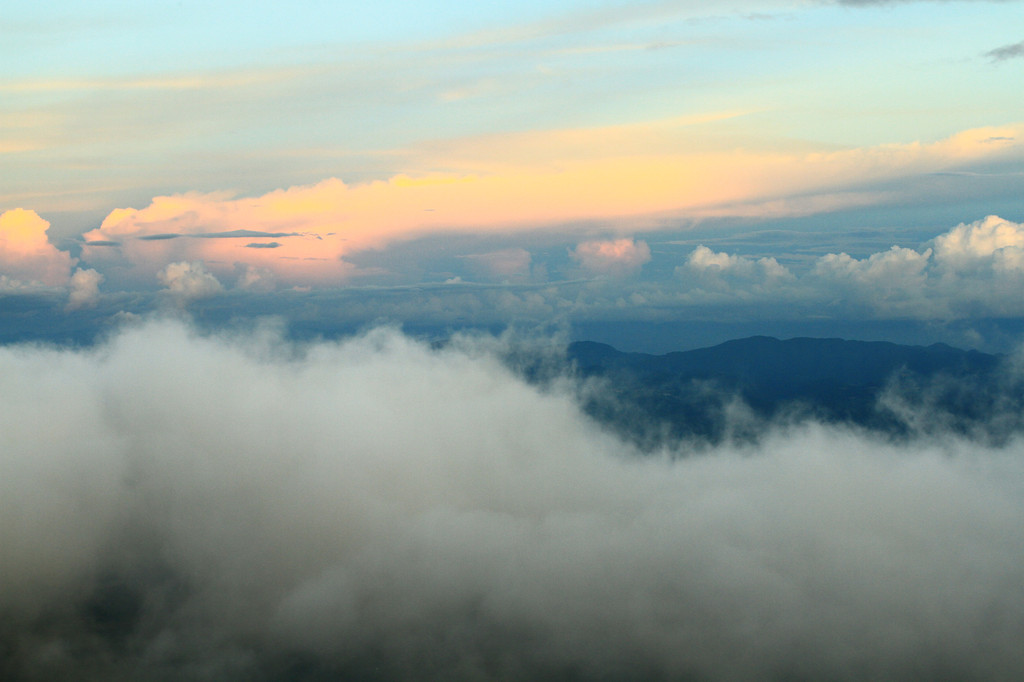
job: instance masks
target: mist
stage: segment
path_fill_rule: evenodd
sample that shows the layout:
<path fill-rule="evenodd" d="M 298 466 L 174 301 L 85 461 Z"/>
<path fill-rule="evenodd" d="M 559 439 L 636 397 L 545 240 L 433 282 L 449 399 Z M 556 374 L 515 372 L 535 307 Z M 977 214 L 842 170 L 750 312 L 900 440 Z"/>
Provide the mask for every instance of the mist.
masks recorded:
<path fill-rule="evenodd" d="M 339 342 L 293 343 L 271 327 L 248 332 L 201 334 L 180 321 L 156 320 L 126 328 L 94 347 L 74 349 L 28 345 L 0 347 L 0 676 L 5 680 L 703 680 L 1014 679 L 1024 672 L 1024 442 L 1012 435 L 998 445 L 943 432 L 899 443 L 821 423 L 767 426 L 756 443 L 689 450 L 684 442 L 643 453 L 582 413 L 570 378 L 532 386 L 509 369 L 497 342 L 461 339 L 437 349 L 385 327 Z"/>

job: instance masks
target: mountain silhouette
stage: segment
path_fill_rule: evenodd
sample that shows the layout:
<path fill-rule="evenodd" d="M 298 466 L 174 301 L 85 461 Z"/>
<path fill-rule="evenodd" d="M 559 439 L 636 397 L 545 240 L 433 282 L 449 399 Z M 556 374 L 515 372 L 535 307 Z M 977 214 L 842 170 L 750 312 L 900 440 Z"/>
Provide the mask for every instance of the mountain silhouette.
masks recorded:
<path fill-rule="evenodd" d="M 678 437 L 698 437 L 715 441 L 728 437 L 753 437 L 766 420 L 811 418 L 830 423 L 844 423 L 897 435 L 912 428 L 927 428 L 927 420 L 908 424 L 907 417 L 882 405 L 883 400 L 930 410 L 942 418 L 935 420 L 958 430 L 970 430 L 983 423 L 997 405 L 1002 409 L 1022 402 L 1018 383 L 1006 381 L 1005 357 L 938 344 L 919 346 L 825 338 L 798 338 L 782 340 L 762 335 L 730 341 L 708 348 L 657 355 L 621 352 L 606 344 L 584 341 L 569 344 L 567 356 L 581 377 L 603 380 L 603 390 L 587 392 L 583 406 L 592 416 L 619 431 L 643 441 L 650 441 L 653 433 Z"/>

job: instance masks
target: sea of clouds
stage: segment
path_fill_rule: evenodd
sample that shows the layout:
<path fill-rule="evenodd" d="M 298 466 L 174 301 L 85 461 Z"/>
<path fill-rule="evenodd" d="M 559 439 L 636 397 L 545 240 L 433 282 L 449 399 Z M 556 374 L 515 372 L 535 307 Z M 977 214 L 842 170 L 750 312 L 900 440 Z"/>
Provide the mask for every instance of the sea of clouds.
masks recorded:
<path fill-rule="evenodd" d="M 383 328 L 343 341 L 293 344 L 272 329 L 203 335 L 178 320 L 155 320 L 130 326 L 91 348 L 0 347 L 0 679 L 20 680 L 1009 680 L 1024 672 L 1024 441 L 993 447 L 945 434 L 894 444 L 878 437 L 812 423 L 769 429 L 756 445 L 640 452 L 583 415 L 570 380 L 531 385 L 511 371 L 494 341 L 459 339 L 439 349 Z"/>

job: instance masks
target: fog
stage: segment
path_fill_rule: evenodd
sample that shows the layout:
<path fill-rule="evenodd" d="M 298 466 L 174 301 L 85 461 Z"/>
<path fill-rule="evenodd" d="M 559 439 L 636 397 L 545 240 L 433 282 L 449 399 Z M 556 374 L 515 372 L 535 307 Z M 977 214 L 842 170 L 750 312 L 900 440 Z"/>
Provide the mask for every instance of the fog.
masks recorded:
<path fill-rule="evenodd" d="M 1024 443 L 1011 437 L 999 448 L 941 433 L 897 445 L 856 432 L 812 423 L 771 427 L 755 445 L 639 452 L 582 414 L 570 379 L 531 386 L 506 368 L 498 342 L 463 339 L 436 349 L 384 328 L 338 343 L 289 344 L 273 329 L 201 336 L 179 321 L 139 323 L 88 349 L 7 346 L 0 350 L 0 674 L 3 680 L 708 680 L 1015 679 L 1024 667 Z"/>

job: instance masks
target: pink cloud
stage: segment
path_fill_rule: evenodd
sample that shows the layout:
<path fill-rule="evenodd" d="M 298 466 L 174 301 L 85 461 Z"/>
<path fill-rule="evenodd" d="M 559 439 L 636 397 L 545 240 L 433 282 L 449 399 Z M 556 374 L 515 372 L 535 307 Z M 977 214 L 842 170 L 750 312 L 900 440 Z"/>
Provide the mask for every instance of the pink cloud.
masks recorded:
<path fill-rule="evenodd" d="M 633 233 L 690 218 L 724 215 L 803 215 L 893 199 L 904 178 L 951 169 L 983 159 L 1016 158 L 1023 153 L 1024 126 L 970 130 L 937 142 L 820 151 L 803 147 L 759 149 L 709 147 L 690 120 L 643 125 L 472 138 L 454 142 L 448 150 L 424 147 L 410 163 L 423 173 L 352 185 L 333 179 L 245 198 L 223 193 L 190 193 L 154 198 L 148 206 L 113 210 L 98 229 L 88 232 L 82 258 L 95 267 L 116 262 L 140 279 L 151 279 L 171 262 L 201 262 L 215 277 L 233 286 L 246 286 L 238 272 L 265 272 L 261 280 L 287 286 L 342 283 L 361 273 L 348 256 L 424 235 L 451 232 L 502 232 L 558 226 L 601 225 L 613 231 Z M 635 253 L 581 250 L 576 256 L 583 267 L 594 272 L 625 271 L 642 266 L 640 244 Z M 887 184 L 889 194 L 867 194 L 856 189 L 868 182 Z"/>
<path fill-rule="evenodd" d="M 590 241 L 579 244 L 569 255 L 578 262 L 583 269 L 592 274 L 603 275 L 623 275 L 637 270 L 651 259 L 650 249 L 645 242 L 625 238 L 608 241 Z"/>

